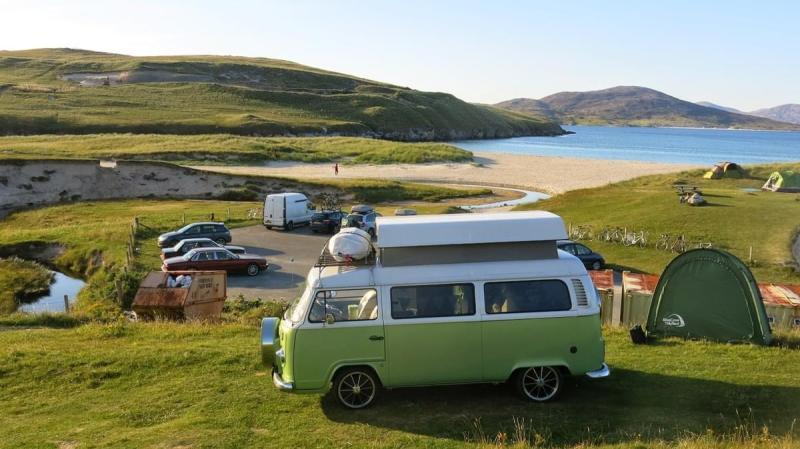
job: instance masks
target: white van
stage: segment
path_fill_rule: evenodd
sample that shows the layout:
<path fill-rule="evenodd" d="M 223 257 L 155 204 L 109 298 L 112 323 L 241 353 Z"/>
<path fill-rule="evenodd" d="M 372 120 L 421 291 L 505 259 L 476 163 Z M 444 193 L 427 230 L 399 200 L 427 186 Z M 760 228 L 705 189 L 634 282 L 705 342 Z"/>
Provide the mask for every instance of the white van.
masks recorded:
<path fill-rule="evenodd" d="M 300 193 L 281 193 L 268 195 L 265 200 L 264 207 L 263 224 L 268 229 L 275 227 L 290 231 L 297 226 L 310 224 L 313 213 L 313 206 L 305 195 Z"/>
<path fill-rule="evenodd" d="M 607 377 L 611 371 L 604 362 L 604 347 L 600 319 L 600 303 L 588 272 L 578 258 L 558 249 L 555 242 L 567 237 L 562 218 L 546 212 L 513 212 L 502 214 L 465 214 L 430 216 L 382 217 L 377 219 L 378 234 L 370 255 L 364 259 L 339 262 L 323 252 L 318 263 L 310 270 L 303 295 L 292 303 L 282 320 L 266 317 L 262 323 L 262 359 L 273 371 L 273 383 L 282 390 L 304 393 L 331 391 L 343 406 L 353 409 L 369 406 L 382 388 L 455 384 L 512 382 L 526 400 L 541 402 L 555 398 L 569 376 Z"/>

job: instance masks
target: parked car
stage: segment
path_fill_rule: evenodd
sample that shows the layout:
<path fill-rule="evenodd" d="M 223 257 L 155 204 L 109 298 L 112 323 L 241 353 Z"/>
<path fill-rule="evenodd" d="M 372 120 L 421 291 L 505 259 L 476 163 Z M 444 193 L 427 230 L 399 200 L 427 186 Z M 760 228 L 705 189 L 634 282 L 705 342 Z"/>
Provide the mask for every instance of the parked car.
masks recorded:
<path fill-rule="evenodd" d="M 320 232 L 335 233 L 340 227 L 342 218 L 346 215 L 340 211 L 322 211 L 320 212 L 314 213 L 311 219 L 311 230 L 316 233 Z"/>
<path fill-rule="evenodd" d="M 223 248 L 196 248 L 181 256 L 175 257 L 164 260 L 162 267 L 162 271 L 175 271 L 194 270 L 207 271 L 218 270 L 230 272 L 244 272 L 251 276 L 259 275 L 259 272 L 268 268 L 268 264 L 265 258 L 259 256 L 247 254 L 235 254 Z"/>
<path fill-rule="evenodd" d="M 180 256 L 195 248 L 223 248 L 235 254 L 243 254 L 247 251 L 242 246 L 222 245 L 209 238 L 192 238 L 181 240 L 179 243 L 172 247 L 162 249 L 161 258 L 163 260 L 173 257 Z"/>
<path fill-rule="evenodd" d="M 375 211 L 373 206 L 364 204 L 358 204 L 353 206 L 352 205 L 350 213 L 354 214 L 358 214 L 365 215 L 367 214 Z"/>
<path fill-rule="evenodd" d="M 279 194 L 272 194 L 267 196 L 264 203 L 263 224 L 268 229 L 275 227 L 290 231 L 298 226 L 309 224 L 312 218 L 314 206 L 309 201 L 307 197 L 301 193 L 281 193 Z"/>
<path fill-rule="evenodd" d="M 356 213 L 349 214 L 341 220 L 341 228 L 354 227 L 358 228 L 370 234 L 370 236 L 375 237 L 376 235 L 376 219 L 378 215 L 375 211 L 364 214 Z"/>
<path fill-rule="evenodd" d="M 568 240 L 562 240 L 557 242 L 557 248 L 563 250 L 578 257 L 587 269 L 596 270 L 602 269 L 605 265 L 605 261 L 602 255 L 593 251 L 585 245 Z"/>
<path fill-rule="evenodd" d="M 314 267 L 308 273 L 305 293 L 294 301 L 283 318 L 266 317 L 262 321 L 262 359 L 271 371 L 274 385 L 281 390 L 305 393 L 330 391 L 333 398 L 346 408 L 357 409 L 370 406 L 383 388 L 480 383 L 513 383 L 523 398 L 540 403 L 554 399 L 572 376 L 607 377 L 611 372 L 605 363 L 598 297 L 586 269 L 576 258 L 555 250 L 555 241 L 567 234 L 560 216 L 538 211 L 475 216 L 471 214 L 424 217 L 412 220 L 395 217 L 379 217 L 381 231 L 377 241 L 384 250 L 380 262 L 351 261 L 349 270 L 330 270 Z M 551 256 L 543 259 L 524 251 L 508 252 L 508 241 L 528 248 L 552 248 Z M 464 250 L 478 243 L 481 250 Z"/>
<path fill-rule="evenodd" d="M 200 222 L 186 225 L 179 230 L 165 233 L 159 236 L 158 241 L 158 246 L 162 248 L 172 247 L 179 243 L 181 240 L 193 238 L 208 238 L 222 245 L 232 242 L 231 233 L 224 223 L 218 222 Z"/>

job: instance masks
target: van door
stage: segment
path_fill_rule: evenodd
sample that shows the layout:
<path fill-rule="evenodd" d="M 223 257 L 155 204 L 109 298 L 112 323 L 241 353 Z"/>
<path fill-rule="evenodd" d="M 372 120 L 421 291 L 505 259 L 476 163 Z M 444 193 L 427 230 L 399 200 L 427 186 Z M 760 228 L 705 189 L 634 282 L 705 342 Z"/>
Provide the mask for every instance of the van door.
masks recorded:
<path fill-rule="evenodd" d="M 297 390 L 316 390 L 326 388 L 336 369 L 342 366 L 369 365 L 375 369 L 381 379 L 385 379 L 384 366 L 385 355 L 383 318 L 379 305 L 379 292 L 375 287 L 365 289 L 330 289 L 317 291 L 310 310 L 303 325 L 297 330 L 294 349 L 294 375 Z"/>
<path fill-rule="evenodd" d="M 391 303 L 384 306 L 387 360 L 389 371 L 389 386 L 425 385 L 476 382 L 482 379 L 481 322 L 476 313 L 474 287 L 472 283 L 386 287 Z"/>

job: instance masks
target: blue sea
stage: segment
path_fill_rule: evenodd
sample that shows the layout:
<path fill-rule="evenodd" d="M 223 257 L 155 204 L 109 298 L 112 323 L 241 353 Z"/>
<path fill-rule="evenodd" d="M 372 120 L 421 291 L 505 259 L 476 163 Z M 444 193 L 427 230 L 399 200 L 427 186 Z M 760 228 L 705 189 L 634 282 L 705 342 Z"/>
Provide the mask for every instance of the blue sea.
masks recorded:
<path fill-rule="evenodd" d="M 631 160 L 657 162 L 701 164 L 706 165 L 721 161 L 730 161 L 742 164 L 796 161 L 800 160 L 800 132 L 759 131 L 671 128 L 608 127 L 599 126 L 563 126 L 574 134 L 556 137 L 525 137 L 502 139 L 462 141 L 453 142 L 456 146 L 472 151 L 573 157 L 608 160 Z"/>

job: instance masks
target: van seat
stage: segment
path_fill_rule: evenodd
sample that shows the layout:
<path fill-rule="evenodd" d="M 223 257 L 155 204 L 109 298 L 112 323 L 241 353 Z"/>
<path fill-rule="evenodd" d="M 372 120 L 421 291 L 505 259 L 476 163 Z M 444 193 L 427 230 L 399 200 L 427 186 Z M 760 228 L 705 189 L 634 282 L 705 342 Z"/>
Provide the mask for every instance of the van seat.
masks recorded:
<path fill-rule="evenodd" d="M 373 319 L 377 318 L 377 294 L 373 289 L 364 294 L 359 302 L 358 317 L 359 320 Z"/>

